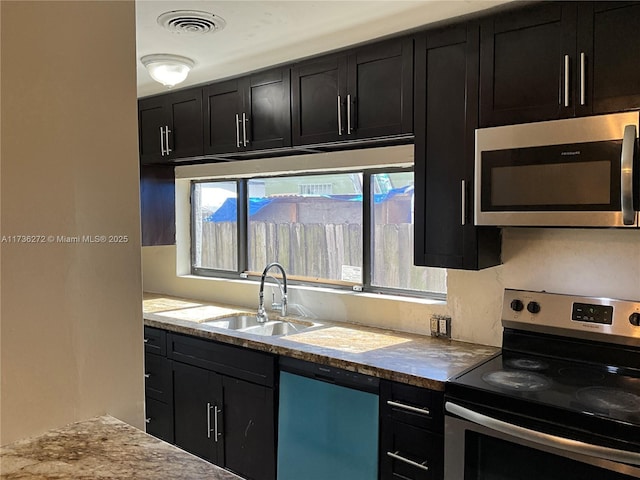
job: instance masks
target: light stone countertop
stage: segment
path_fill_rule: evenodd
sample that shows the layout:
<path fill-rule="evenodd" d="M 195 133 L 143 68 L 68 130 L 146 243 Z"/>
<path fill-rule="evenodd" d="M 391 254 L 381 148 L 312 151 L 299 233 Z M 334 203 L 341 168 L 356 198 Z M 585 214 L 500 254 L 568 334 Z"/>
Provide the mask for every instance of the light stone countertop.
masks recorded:
<path fill-rule="evenodd" d="M 349 370 L 391 380 L 437 390 L 444 390 L 445 382 L 450 378 L 497 353 L 499 348 L 377 328 L 348 323 L 311 320 L 319 325 L 301 332 L 280 337 L 265 336 L 211 326 L 204 322 L 239 313 L 256 313 L 246 308 L 215 304 L 210 302 L 144 293 L 144 325 L 173 332 L 185 334 Z"/>
<path fill-rule="evenodd" d="M 176 479 L 191 480 L 243 480 L 237 476 L 145 433 L 110 416 L 102 416 L 56 429 L 34 438 L 19 441 L 0 448 L 0 480 L 58 480 L 62 479 L 77 480 L 172 480 Z"/>

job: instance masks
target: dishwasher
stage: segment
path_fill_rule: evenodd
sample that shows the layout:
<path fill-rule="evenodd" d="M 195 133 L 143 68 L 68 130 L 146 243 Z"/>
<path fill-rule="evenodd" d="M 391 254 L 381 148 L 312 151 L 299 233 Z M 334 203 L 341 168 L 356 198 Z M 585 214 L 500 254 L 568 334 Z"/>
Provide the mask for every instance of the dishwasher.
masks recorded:
<path fill-rule="evenodd" d="M 378 480 L 379 379 L 366 375 L 281 356 L 280 363 L 279 413 L 278 422 L 278 453 L 277 480 Z"/>

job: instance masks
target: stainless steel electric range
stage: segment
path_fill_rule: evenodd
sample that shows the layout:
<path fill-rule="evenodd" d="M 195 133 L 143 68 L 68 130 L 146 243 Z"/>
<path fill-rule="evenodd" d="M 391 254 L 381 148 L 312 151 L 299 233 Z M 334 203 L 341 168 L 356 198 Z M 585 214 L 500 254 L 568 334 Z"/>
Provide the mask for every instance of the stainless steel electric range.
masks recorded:
<path fill-rule="evenodd" d="M 456 377 L 448 384 L 445 399 L 445 480 L 620 480 L 640 477 L 640 303 L 602 298 L 579 297 L 539 292 L 505 290 L 502 319 L 504 330 L 501 353 Z"/>

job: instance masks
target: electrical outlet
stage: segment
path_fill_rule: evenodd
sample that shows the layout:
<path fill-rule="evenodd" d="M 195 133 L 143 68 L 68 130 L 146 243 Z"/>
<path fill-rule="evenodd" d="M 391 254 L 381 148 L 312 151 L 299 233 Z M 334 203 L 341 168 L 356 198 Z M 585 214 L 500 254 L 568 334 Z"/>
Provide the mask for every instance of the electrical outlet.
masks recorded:
<path fill-rule="evenodd" d="M 439 336 L 449 338 L 451 338 L 451 318 L 449 317 L 440 317 L 438 320 L 439 326 L 438 324 L 438 328 Z"/>
<path fill-rule="evenodd" d="M 433 315 L 430 319 L 430 326 L 431 336 L 438 336 L 439 332 L 439 320 L 438 316 Z"/>

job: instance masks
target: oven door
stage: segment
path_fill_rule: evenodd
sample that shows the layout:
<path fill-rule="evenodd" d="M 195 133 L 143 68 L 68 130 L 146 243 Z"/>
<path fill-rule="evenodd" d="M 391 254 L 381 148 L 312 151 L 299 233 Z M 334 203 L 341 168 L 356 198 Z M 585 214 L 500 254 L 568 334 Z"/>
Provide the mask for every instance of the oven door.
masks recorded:
<path fill-rule="evenodd" d="M 486 415 L 449 401 L 444 405 L 447 412 L 445 420 L 445 480 L 583 480 L 587 479 L 610 480 L 627 480 L 640 477 L 640 453 L 624 451 L 581 442 L 524 428 Z"/>
<path fill-rule="evenodd" d="M 636 148 L 638 133 L 638 113 L 629 113 L 481 129 L 476 131 L 476 225 L 523 226 L 538 226 L 637 227 L 638 170 Z"/>

